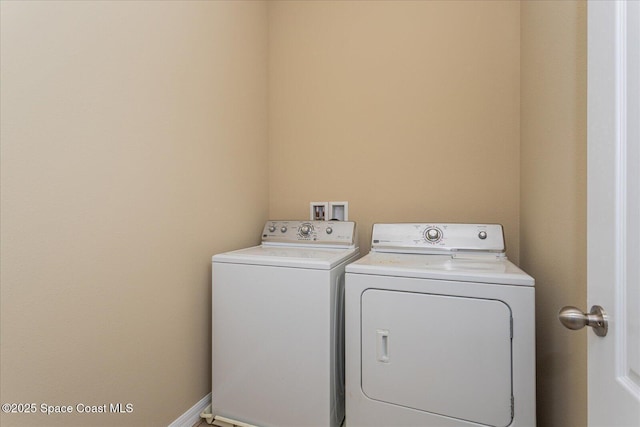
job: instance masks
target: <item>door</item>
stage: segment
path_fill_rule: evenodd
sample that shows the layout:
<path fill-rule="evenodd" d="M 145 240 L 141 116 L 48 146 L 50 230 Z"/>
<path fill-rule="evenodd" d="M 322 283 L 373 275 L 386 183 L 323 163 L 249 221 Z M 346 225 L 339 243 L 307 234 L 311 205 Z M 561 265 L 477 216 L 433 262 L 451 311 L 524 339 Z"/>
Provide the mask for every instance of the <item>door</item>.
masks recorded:
<path fill-rule="evenodd" d="M 589 331 L 588 344 L 588 418 L 590 427 L 640 426 L 640 65 L 640 1 L 589 1 L 588 6 L 588 306 L 601 305 L 608 315 L 608 333 L 603 338 Z"/>
<path fill-rule="evenodd" d="M 376 289 L 367 289 L 361 296 L 362 392 L 371 399 L 399 406 L 490 426 L 508 426 L 513 419 L 511 309 L 504 302 L 494 299 L 472 298 Z"/>

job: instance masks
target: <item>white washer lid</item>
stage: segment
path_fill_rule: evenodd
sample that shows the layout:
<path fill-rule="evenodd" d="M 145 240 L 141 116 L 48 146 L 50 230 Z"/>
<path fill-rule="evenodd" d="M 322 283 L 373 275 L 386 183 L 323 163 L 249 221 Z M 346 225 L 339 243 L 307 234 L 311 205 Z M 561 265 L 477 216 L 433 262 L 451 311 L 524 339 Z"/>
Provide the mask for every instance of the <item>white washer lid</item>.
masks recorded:
<path fill-rule="evenodd" d="M 406 254 L 372 252 L 358 260 L 346 266 L 347 273 L 430 279 L 498 284 L 529 286 L 534 286 L 534 279 L 508 260 L 497 256 L 465 256 Z"/>
<path fill-rule="evenodd" d="M 270 246 L 255 246 L 230 252 L 214 255 L 211 262 L 218 263 L 229 263 L 287 267 L 329 270 L 347 259 L 357 256 L 359 252 L 359 248 L 339 249 L 309 248 L 303 247 Z"/>

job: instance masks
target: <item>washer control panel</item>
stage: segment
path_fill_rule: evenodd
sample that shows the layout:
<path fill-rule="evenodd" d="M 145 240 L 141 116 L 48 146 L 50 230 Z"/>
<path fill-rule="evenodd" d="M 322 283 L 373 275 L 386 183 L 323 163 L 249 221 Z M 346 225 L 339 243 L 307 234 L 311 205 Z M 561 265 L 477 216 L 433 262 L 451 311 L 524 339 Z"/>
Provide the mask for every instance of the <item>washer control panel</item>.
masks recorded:
<path fill-rule="evenodd" d="M 501 254 L 505 252 L 504 234 L 502 225 L 496 224 L 427 223 L 398 223 L 396 224 L 374 224 L 372 235 L 372 250 L 383 252 L 414 253 L 481 252 Z"/>
<path fill-rule="evenodd" d="M 275 221 L 271 220 L 266 222 L 262 235 L 262 243 L 267 245 L 272 244 L 289 244 L 316 245 L 342 247 L 352 247 L 355 245 L 356 233 L 356 226 L 355 222 L 347 221 L 300 221 L 296 220 L 282 221 Z"/>

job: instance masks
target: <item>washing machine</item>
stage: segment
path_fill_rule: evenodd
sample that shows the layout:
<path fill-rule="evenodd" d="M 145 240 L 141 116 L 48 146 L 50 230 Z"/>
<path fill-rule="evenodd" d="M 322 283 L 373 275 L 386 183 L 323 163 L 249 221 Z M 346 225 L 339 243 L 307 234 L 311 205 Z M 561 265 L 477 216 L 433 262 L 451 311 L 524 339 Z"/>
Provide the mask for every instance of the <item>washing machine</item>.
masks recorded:
<path fill-rule="evenodd" d="M 217 425 L 230 425 L 270 427 L 340 426 L 344 416 L 344 289 L 345 265 L 358 257 L 359 252 L 356 246 L 356 226 L 355 222 L 319 221 L 268 221 L 263 228 L 261 245 L 212 256 L 212 287 L 213 309 L 212 414 Z"/>
<path fill-rule="evenodd" d="M 478 426 L 535 426 L 535 360 L 534 279 L 506 258 L 502 226 L 491 224 L 374 224 L 371 252 L 346 267 L 346 423 L 347 427 L 400 426 L 445 427 Z"/>

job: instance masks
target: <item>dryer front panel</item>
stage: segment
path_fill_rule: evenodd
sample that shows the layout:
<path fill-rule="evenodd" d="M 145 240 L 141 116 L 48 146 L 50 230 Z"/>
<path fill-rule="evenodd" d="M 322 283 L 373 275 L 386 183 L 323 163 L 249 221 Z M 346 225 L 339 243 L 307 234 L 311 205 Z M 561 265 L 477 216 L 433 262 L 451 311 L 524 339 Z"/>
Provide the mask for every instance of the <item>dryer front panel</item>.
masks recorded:
<path fill-rule="evenodd" d="M 512 420 L 512 319 L 510 307 L 500 300 L 376 289 L 368 289 L 361 294 L 361 366 L 362 390 L 365 395 L 374 400 L 430 413 L 491 426 L 508 426 Z"/>

